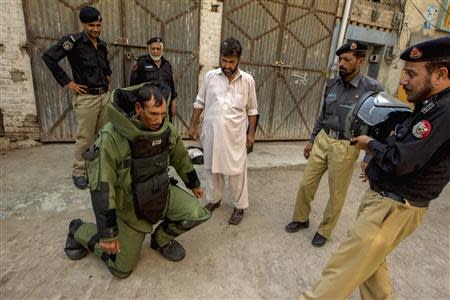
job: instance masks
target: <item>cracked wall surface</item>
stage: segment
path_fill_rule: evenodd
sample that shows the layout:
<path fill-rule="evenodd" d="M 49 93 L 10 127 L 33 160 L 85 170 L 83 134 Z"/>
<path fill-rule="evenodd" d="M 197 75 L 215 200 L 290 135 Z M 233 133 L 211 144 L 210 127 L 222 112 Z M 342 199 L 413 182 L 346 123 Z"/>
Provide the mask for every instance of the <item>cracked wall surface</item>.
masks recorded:
<path fill-rule="evenodd" d="M 26 49 L 27 39 L 22 4 L 21 0 L 0 0 L 0 25 L 1 29 L 0 38 L 0 108 L 2 117 L 0 121 L 3 126 L 4 132 L 0 138 L 0 143 L 1 149 L 14 148 L 38 144 L 39 136 L 39 129 L 32 77 L 30 59 Z"/>

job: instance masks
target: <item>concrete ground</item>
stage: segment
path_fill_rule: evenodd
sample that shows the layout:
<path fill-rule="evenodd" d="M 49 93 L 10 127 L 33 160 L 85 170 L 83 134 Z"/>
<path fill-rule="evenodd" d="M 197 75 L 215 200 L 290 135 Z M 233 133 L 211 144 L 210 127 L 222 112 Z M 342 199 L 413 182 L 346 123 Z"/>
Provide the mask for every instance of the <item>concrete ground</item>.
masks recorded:
<path fill-rule="evenodd" d="M 357 206 L 367 185 L 360 182 L 356 168 L 343 212 L 331 240 L 321 249 L 313 248 L 310 243 L 321 217 L 328 196 L 326 175 L 323 179 L 314 202 L 310 228 L 290 235 L 284 231 L 284 226 L 290 221 L 297 189 L 305 161 L 302 157 L 304 143 L 258 143 L 249 158 L 249 182 L 250 206 L 241 225 L 232 227 L 227 222 L 232 210 L 230 199 L 226 198 L 208 222 L 179 237 L 187 252 L 186 259 L 177 263 L 169 262 L 148 247 L 148 238 L 142 248 L 141 259 L 132 275 L 128 279 L 120 280 L 113 277 L 102 262 L 91 254 L 80 261 L 70 261 L 63 252 L 69 220 L 80 217 L 90 221 L 94 220 L 88 191 L 80 191 L 73 186 L 70 176 L 73 144 L 53 144 L 8 152 L 1 155 L 0 174 L 1 193 L 0 224 L 0 299 L 298 299 L 302 290 L 311 287 L 318 278 L 332 251 L 336 249 L 354 222 Z M 394 299 L 450 299 L 449 207 L 450 189 L 448 185 L 439 198 L 434 200 L 422 225 L 412 236 L 401 244 L 388 258 L 394 289 Z M 350 299 L 359 299 L 358 291 L 354 292 Z M 203 169 L 198 167 L 200 178 L 204 176 Z"/>

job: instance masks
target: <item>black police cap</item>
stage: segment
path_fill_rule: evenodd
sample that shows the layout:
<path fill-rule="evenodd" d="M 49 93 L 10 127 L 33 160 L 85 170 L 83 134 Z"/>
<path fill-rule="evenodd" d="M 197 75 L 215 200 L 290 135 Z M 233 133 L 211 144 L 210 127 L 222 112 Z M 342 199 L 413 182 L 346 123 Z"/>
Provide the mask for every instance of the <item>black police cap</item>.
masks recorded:
<path fill-rule="evenodd" d="M 400 56 L 401 59 L 406 61 L 415 62 L 430 61 L 444 59 L 450 59 L 450 36 L 444 37 L 426 41 L 412 46 L 403 51 L 403 52 Z"/>
<path fill-rule="evenodd" d="M 162 43 L 163 41 L 161 37 L 160 36 L 156 36 L 151 38 L 147 41 L 147 45 L 149 45 L 153 43 L 158 42 Z"/>
<path fill-rule="evenodd" d="M 355 51 L 361 52 L 365 52 L 367 49 L 367 44 L 357 41 L 349 40 L 348 42 L 343 45 L 336 51 L 336 55 L 338 56 L 342 54 L 342 53 L 351 52 L 357 52 Z"/>
<path fill-rule="evenodd" d="M 89 23 L 97 21 L 102 21 L 102 19 L 99 9 L 98 11 L 95 7 L 89 6 L 85 6 L 80 9 L 79 18 L 82 23 Z"/>

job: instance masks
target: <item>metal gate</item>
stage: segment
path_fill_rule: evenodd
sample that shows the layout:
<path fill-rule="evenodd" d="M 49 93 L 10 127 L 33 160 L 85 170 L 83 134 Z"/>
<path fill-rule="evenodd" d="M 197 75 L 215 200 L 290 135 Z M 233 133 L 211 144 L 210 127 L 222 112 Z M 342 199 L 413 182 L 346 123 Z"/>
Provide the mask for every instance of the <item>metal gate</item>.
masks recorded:
<path fill-rule="evenodd" d="M 224 4 L 222 39 L 231 36 L 238 38 L 243 46 L 243 54 L 241 63 L 242 69 L 253 75 L 256 83 L 260 121 L 257 136 L 259 140 L 271 140 L 308 139 L 319 112 L 322 95 L 323 84 L 327 77 L 327 65 L 335 22 L 338 0 L 226 0 Z"/>
<path fill-rule="evenodd" d="M 101 12 L 103 17 L 101 38 L 108 42 L 108 51 L 112 71 L 112 88 L 128 86 L 133 58 L 146 54 L 146 42 L 151 36 L 160 35 L 164 38 L 164 55 L 173 65 L 175 85 L 178 93 L 176 127 L 184 135 L 192 109 L 191 104 L 196 95 L 199 65 L 198 60 L 199 36 L 199 1 L 185 0 L 181 1 L 161 0 L 94 0 L 88 1 L 64 0 L 23 0 L 23 5 L 27 31 L 28 48 L 31 59 L 36 101 L 41 131 L 41 140 L 45 142 L 62 141 L 74 141 L 76 137 L 76 123 L 71 103 L 73 96 L 69 91 L 59 86 L 41 59 L 42 53 L 64 35 L 77 32 L 81 30 L 78 14 L 81 7 L 87 4 L 97 7 Z M 59 63 L 71 77 L 71 71 L 66 58 Z"/>

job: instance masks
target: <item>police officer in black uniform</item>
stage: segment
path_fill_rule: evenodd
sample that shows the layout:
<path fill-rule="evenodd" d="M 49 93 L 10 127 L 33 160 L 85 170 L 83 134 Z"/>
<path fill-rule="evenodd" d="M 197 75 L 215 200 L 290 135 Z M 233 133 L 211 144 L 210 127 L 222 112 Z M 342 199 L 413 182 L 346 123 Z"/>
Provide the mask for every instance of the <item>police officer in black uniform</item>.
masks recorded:
<path fill-rule="evenodd" d="M 383 141 L 378 141 L 364 135 L 352 139 L 358 148 L 368 151 L 373 156 L 366 169 L 366 174 L 370 182 L 370 188 L 363 197 L 358 213 L 358 218 L 348 237 L 333 255 L 312 292 L 305 292 L 301 299 L 346 299 L 358 285 L 362 299 L 392 299 L 392 291 L 385 257 L 395 249 L 398 244 L 414 232 L 425 214 L 430 201 L 438 197 L 450 180 L 450 132 L 447 127 L 450 122 L 450 51 L 450 36 L 428 41 L 412 46 L 404 51 L 400 58 L 406 62 L 401 82 L 406 92 L 408 101 L 415 104 L 415 109 L 412 115 L 397 127 L 394 133 Z"/>
<path fill-rule="evenodd" d="M 75 155 L 75 161 L 73 167 L 73 178 L 75 186 L 82 189 L 87 188 L 85 164 L 82 154 L 93 142 L 96 134 L 107 122 L 106 107 L 110 97 L 109 88 L 111 70 L 107 55 L 107 44 L 99 38 L 101 30 L 102 18 L 100 12 L 94 7 L 86 6 L 80 9 L 79 18 L 83 26 L 84 31 L 65 36 L 43 54 L 42 58 L 59 84 L 74 92 L 73 108 L 78 122 Z M 57 63 L 65 57 L 68 58 L 73 74 L 73 81 Z"/>
<path fill-rule="evenodd" d="M 146 82 L 153 82 L 158 81 L 166 83 L 171 88 L 171 98 L 169 104 L 169 116 L 171 123 L 176 114 L 176 106 L 174 101 L 178 94 L 176 92 L 173 77 L 172 67 L 169 61 L 163 57 L 163 49 L 164 45 L 161 37 L 157 36 L 151 38 L 147 41 L 148 53 L 147 55 L 140 56 L 137 61 L 133 66 L 132 72 L 130 78 L 130 86 Z"/>

